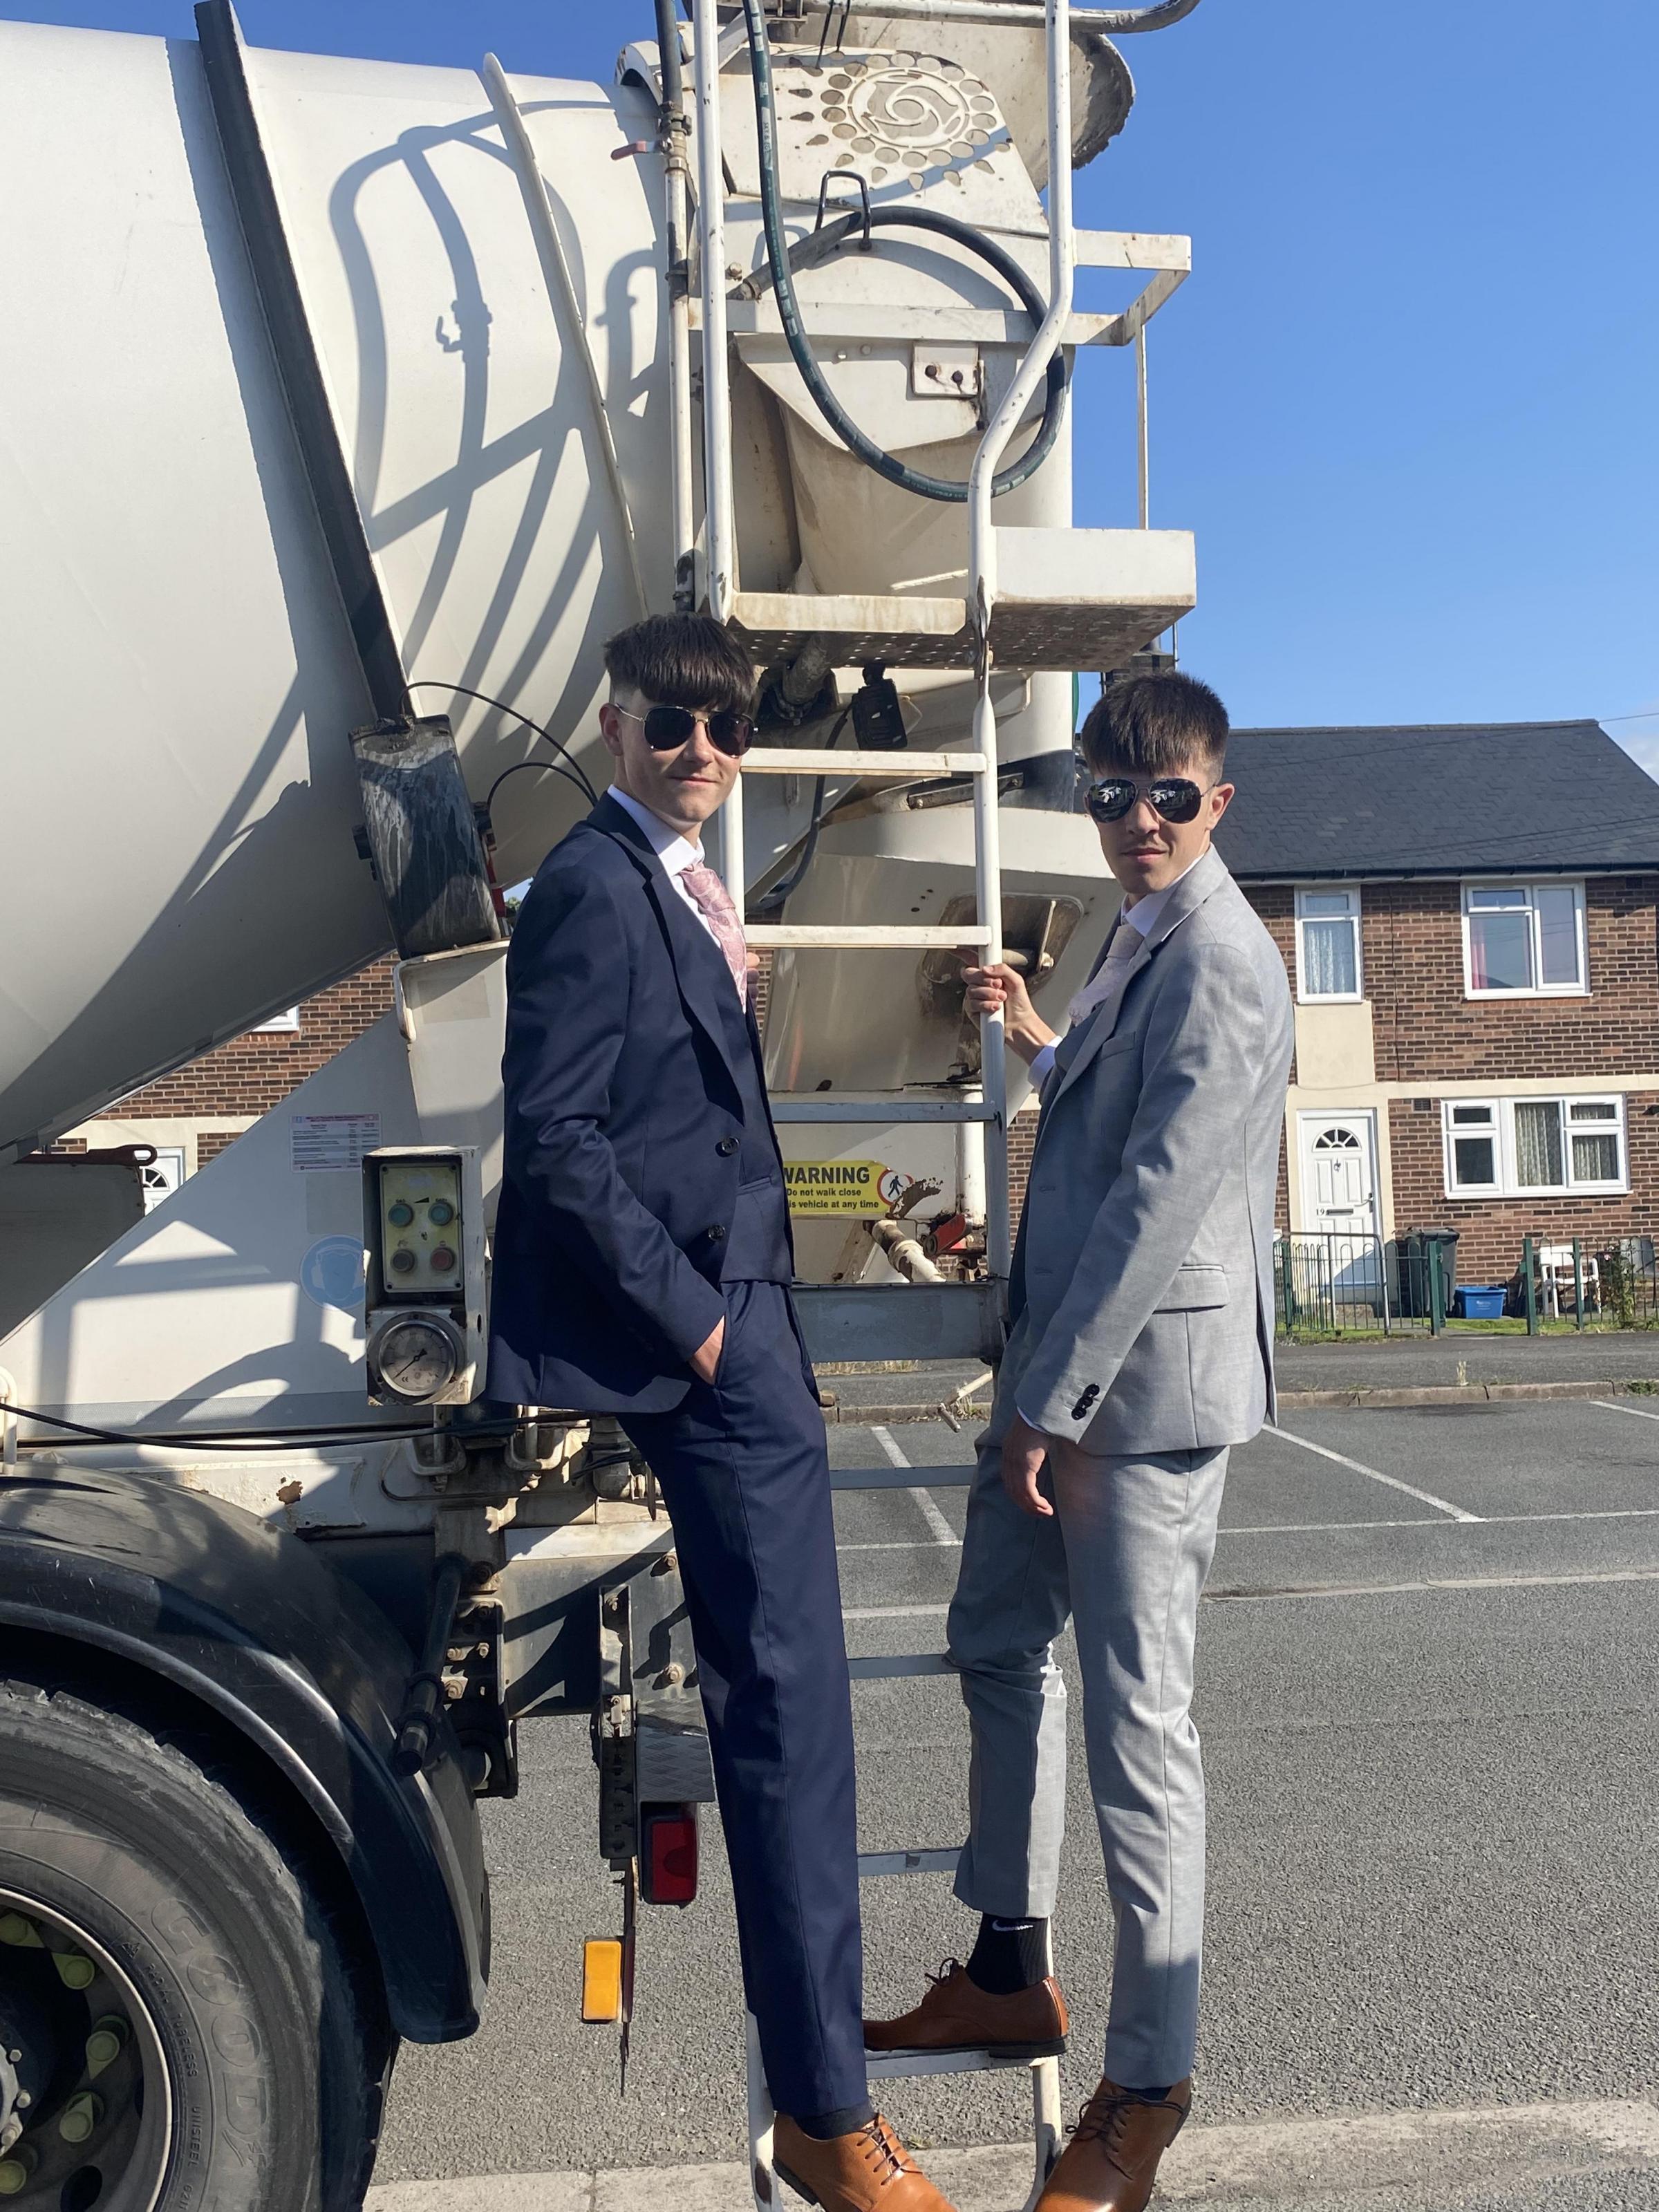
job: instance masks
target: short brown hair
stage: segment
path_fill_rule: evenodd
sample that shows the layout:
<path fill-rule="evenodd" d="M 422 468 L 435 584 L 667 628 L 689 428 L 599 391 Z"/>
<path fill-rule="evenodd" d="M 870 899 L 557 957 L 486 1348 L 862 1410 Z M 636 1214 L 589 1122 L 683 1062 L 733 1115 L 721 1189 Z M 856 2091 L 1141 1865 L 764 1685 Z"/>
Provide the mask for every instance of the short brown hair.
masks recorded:
<path fill-rule="evenodd" d="M 605 646 L 605 667 L 613 684 L 628 686 L 653 702 L 713 712 L 725 709 L 747 714 L 753 712 L 757 676 L 747 650 L 719 623 L 708 616 L 691 614 L 653 615 L 614 635 Z"/>
<path fill-rule="evenodd" d="M 1190 764 L 1200 762 L 1217 779 L 1220 776 L 1230 727 L 1227 713 L 1218 694 L 1203 682 L 1174 670 L 1117 678 L 1107 685 L 1084 724 L 1079 742 L 1086 764 L 1097 775 L 1121 770 L 1152 776 L 1170 775 Z"/>

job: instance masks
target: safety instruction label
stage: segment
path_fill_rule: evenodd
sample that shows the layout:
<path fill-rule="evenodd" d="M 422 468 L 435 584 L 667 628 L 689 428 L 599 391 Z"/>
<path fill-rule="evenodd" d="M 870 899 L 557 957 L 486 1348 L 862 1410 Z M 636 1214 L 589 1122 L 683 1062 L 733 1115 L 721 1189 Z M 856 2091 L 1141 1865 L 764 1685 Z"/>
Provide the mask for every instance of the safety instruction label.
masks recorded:
<path fill-rule="evenodd" d="M 878 1160 L 845 1160 L 818 1162 L 792 1160 L 783 1164 L 789 1211 L 798 1216 L 841 1215 L 874 1218 L 886 1214 L 896 1191 L 909 1180 L 896 1174 Z"/>
<path fill-rule="evenodd" d="M 290 1115 L 292 1167 L 297 1170 L 337 1170 L 360 1169 L 367 1153 L 378 1148 L 380 1139 L 380 1118 L 375 1112 L 325 1115 Z"/>

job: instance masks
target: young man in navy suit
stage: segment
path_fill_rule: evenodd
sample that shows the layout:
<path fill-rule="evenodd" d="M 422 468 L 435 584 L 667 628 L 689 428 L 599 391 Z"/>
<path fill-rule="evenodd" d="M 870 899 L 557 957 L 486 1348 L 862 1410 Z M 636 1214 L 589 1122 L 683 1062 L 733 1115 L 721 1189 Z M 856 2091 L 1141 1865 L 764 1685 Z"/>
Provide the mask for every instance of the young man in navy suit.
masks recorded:
<path fill-rule="evenodd" d="M 776 2110 L 775 2157 L 783 2177 L 830 2212 L 951 2212 L 868 2102 L 863 2036 L 853 1739 L 823 1423 L 792 1303 L 793 1253 L 781 1164 L 767 1103 L 741 918 L 702 851 L 701 830 L 732 791 L 750 734 L 755 672 L 741 647 L 708 617 L 656 616 L 617 635 L 605 649 L 611 690 L 599 726 L 614 763 L 611 790 L 547 858 L 526 898 L 509 946 L 504 1176 L 495 1245 L 489 1395 L 518 1404 L 614 1413 L 654 1471 L 669 1510 L 687 1595 L 735 1895 L 744 1982 Z"/>

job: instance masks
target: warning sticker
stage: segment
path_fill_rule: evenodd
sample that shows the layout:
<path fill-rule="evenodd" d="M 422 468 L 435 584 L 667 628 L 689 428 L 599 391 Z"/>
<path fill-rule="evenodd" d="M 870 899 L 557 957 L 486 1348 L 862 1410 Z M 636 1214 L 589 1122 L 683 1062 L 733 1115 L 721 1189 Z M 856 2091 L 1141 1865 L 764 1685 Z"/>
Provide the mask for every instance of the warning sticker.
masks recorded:
<path fill-rule="evenodd" d="M 890 1188 L 894 1177 L 881 1162 L 871 1160 L 843 1160 L 825 1162 L 786 1161 L 784 1166 L 789 1211 L 798 1216 L 844 1215 L 874 1218 L 885 1214 L 891 1201 Z"/>
<path fill-rule="evenodd" d="M 365 1155 L 380 1146 L 381 1121 L 377 1112 L 327 1115 L 291 1115 L 291 1165 L 296 1170 L 337 1170 L 361 1169 Z"/>

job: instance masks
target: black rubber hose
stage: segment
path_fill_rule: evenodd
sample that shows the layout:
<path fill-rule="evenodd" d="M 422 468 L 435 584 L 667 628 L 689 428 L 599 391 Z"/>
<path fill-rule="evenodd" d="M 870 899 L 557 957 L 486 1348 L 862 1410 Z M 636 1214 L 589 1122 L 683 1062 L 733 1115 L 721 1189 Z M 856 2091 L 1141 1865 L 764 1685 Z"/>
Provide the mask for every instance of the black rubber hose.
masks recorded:
<path fill-rule="evenodd" d="M 969 487 L 913 469 L 874 443 L 846 413 L 821 372 L 802 325 L 791 276 L 795 262 L 785 236 L 778 185 L 778 161 L 770 52 L 761 0 L 742 0 L 748 32 L 755 95 L 763 221 L 770 276 L 789 352 L 817 407 L 848 447 L 876 473 L 916 495 L 940 501 L 965 503 Z M 968 246 L 1008 283 L 1039 325 L 1048 310 L 1041 293 L 1013 258 L 958 219 L 926 210 L 883 208 L 869 211 L 870 227 L 902 227 L 935 231 Z M 1044 411 L 1036 440 L 1023 457 L 993 477 L 993 495 L 1001 495 L 1025 482 L 1049 455 L 1059 433 L 1068 376 L 1062 349 L 1057 349 L 1048 366 Z M 862 212 L 814 234 L 812 260 L 835 251 L 866 219 Z"/>
<path fill-rule="evenodd" d="M 744 918 L 759 922 L 780 912 L 809 872 L 815 857 L 822 826 L 827 778 L 820 775 L 816 782 L 809 829 L 799 860 L 793 872 L 783 881 L 772 886 L 755 902 Z M 833 749 L 852 711 L 850 705 L 841 711 L 826 742 L 826 749 Z"/>
<path fill-rule="evenodd" d="M 675 0 L 655 0 L 654 9 L 659 52 L 659 65 L 663 107 L 669 120 L 678 119 L 684 112 L 683 71 Z"/>

